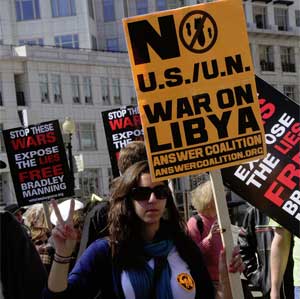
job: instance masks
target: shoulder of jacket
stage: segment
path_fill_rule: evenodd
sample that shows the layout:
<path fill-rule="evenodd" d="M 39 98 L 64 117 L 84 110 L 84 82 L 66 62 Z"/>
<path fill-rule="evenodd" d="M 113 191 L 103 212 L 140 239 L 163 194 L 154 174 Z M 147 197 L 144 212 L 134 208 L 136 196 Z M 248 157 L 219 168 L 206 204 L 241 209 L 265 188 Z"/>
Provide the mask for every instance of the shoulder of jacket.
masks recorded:
<path fill-rule="evenodd" d="M 106 238 L 101 238 L 103 239 L 98 239 L 93 242 L 90 246 L 92 246 L 98 250 L 102 251 L 107 252 L 110 250 L 110 244 L 108 239 Z"/>

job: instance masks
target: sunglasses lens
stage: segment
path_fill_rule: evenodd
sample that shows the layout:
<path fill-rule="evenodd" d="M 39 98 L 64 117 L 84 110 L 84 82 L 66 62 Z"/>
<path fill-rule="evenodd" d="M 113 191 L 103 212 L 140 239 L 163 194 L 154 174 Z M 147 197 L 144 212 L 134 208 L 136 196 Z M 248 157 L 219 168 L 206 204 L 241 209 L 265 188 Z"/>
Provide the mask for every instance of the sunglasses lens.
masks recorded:
<path fill-rule="evenodd" d="M 41 240 L 39 240 L 35 242 L 36 247 L 37 246 L 40 246 L 44 244 L 45 243 Z"/>
<path fill-rule="evenodd" d="M 153 189 L 155 195 L 157 199 L 167 199 L 167 198 L 169 195 L 169 188 L 167 186 L 163 185 L 164 186 L 160 185 L 162 186 L 158 186 L 154 188 L 154 191 Z"/>
<path fill-rule="evenodd" d="M 131 198 L 136 201 L 142 201 L 147 200 L 149 199 L 152 192 L 152 190 L 150 188 L 146 187 L 136 187 L 138 188 L 134 188 L 131 192 Z"/>
<path fill-rule="evenodd" d="M 160 185 L 153 188 L 153 189 L 149 187 L 140 187 L 134 188 L 131 192 L 131 198 L 136 201 L 140 201 L 149 200 L 150 197 L 152 193 L 154 193 L 156 198 L 159 199 L 166 199 L 169 195 L 169 189 L 167 186 L 163 185 Z"/>

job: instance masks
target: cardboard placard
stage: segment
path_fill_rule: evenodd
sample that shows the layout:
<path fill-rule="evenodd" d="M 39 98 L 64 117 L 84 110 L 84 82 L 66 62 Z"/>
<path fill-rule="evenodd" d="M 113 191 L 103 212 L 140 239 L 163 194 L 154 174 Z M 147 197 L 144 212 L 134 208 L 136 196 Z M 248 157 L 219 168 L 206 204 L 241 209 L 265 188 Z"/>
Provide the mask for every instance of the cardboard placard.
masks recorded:
<path fill-rule="evenodd" d="M 246 25 L 241 0 L 225 0 L 123 19 L 123 22 L 131 65 L 145 137 L 152 179 L 158 181 L 231 166 L 262 157 L 266 154 L 263 129 L 258 102 Z"/>
<path fill-rule="evenodd" d="M 117 163 L 119 155 L 120 150 L 124 147 L 129 143 L 135 140 L 144 140 L 144 135 L 142 127 L 141 122 L 139 111 L 137 106 L 125 106 L 123 107 L 102 112 L 102 116 L 108 148 L 109 152 L 113 175 L 115 177 L 120 176 Z"/>
<path fill-rule="evenodd" d="M 24 127 L 20 127 L 6 130 L 2 130 L 11 173 L 17 199 L 19 206 L 28 205 L 49 200 L 53 198 L 60 198 L 73 195 L 71 175 L 67 161 L 66 154 L 58 120 L 54 120 Z"/>
<path fill-rule="evenodd" d="M 226 185 L 244 199 L 284 226 L 294 234 L 300 237 L 300 193 L 299 189 L 300 183 L 300 122 L 299 105 L 291 100 L 287 97 L 261 79 L 256 76 L 256 82 L 262 117 L 264 123 L 267 148 L 268 155 L 265 158 L 222 170 L 222 174 L 225 186 Z"/>

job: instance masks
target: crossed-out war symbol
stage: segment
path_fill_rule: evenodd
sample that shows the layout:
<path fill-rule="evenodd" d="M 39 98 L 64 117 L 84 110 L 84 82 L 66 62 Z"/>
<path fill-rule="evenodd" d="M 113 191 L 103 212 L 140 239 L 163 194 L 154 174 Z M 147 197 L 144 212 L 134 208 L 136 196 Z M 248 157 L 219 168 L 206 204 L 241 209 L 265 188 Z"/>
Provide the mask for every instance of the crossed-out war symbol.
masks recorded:
<path fill-rule="evenodd" d="M 183 18 L 180 24 L 179 31 L 179 36 L 182 43 L 189 51 L 196 53 L 203 53 L 211 49 L 217 40 L 218 30 L 215 20 L 206 11 L 197 10 L 189 13 Z"/>

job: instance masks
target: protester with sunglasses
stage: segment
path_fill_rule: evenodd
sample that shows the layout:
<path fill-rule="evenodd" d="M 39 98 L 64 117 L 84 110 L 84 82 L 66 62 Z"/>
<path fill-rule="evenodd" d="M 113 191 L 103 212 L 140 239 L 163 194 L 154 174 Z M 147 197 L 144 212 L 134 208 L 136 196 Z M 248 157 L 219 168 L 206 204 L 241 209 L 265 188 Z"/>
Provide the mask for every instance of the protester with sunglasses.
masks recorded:
<path fill-rule="evenodd" d="M 58 219 L 58 222 L 52 233 L 56 251 L 48 282 L 48 287 L 44 293 L 44 298 L 93 298 L 101 291 L 101 298 L 160 299 L 182 299 L 197 298 L 206 299 L 215 298 L 213 286 L 197 245 L 189 238 L 184 222 L 180 217 L 166 182 L 153 182 L 149 173 L 149 167 L 147 161 L 141 161 L 128 168 L 123 176 L 119 177 L 113 185 L 109 215 L 109 237 L 105 239 L 100 239 L 91 244 L 83 254 L 68 277 L 68 265 L 74 245 L 74 231 L 71 218 L 74 208 L 74 203 L 71 204 L 69 216 L 66 222 L 63 221 L 55 202 L 52 203 Z M 223 251 L 220 261 L 220 286 L 217 298 L 231 298 L 225 256 Z M 234 251 L 230 271 L 242 270 L 242 264 L 240 256 Z"/>
<path fill-rule="evenodd" d="M 108 218 L 109 202 L 108 198 L 104 198 L 95 206 L 89 211 L 86 217 L 83 229 L 78 256 L 78 259 L 87 247 L 94 241 L 99 238 L 102 238 L 108 235 Z M 125 171 L 126 169 L 135 163 L 147 159 L 147 154 L 145 144 L 143 141 L 138 141 L 136 140 L 129 143 L 124 147 L 120 151 L 118 161 L 118 168 L 121 176 Z"/>

